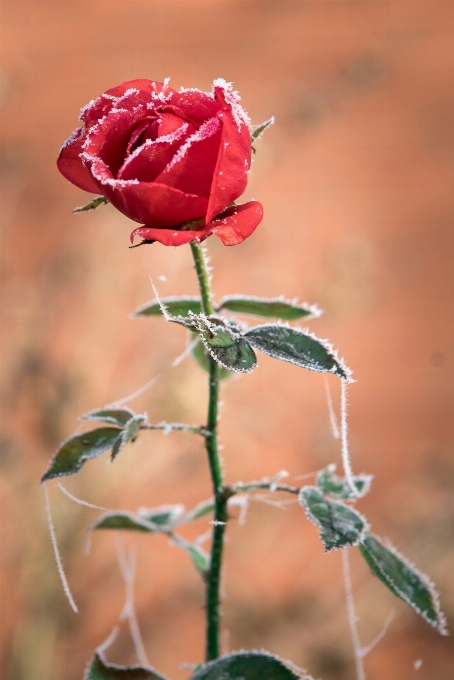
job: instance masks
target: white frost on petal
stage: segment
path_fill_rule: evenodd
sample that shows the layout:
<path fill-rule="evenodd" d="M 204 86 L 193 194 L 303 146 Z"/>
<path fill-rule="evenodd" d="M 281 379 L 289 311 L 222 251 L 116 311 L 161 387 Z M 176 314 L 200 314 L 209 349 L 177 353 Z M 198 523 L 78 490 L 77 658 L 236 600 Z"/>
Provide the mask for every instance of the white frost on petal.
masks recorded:
<path fill-rule="evenodd" d="M 74 130 L 71 134 L 69 138 L 64 142 L 60 149 L 59 153 L 61 154 L 62 151 L 68 146 L 74 142 L 79 138 L 82 133 L 84 129 L 83 127 L 79 127 Z"/>
<path fill-rule="evenodd" d="M 211 92 L 205 92 L 197 88 L 188 88 L 180 87 L 179 93 L 190 93 L 192 92 L 202 94 L 211 98 L 212 99 L 214 99 L 214 94 Z"/>
<path fill-rule="evenodd" d="M 182 160 L 192 145 L 197 142 L 202 141 L 216 134 L 220 127 L 220 123 L 217 117 L 212 117 L 200 126 L 200 128 L 187 139 L 174 156 L 170 162 L 163 171 L 163 173 L 170 171 L 174 166 Z"/>
<path fill-rule="evenodd" d="M 251 121 L 247 113 L 239 103 L 241 98 L 238 92 L 232 89 L 232 83 L 228 83 L 223 78 L 218 78 L 213 83 L 213 90 L 218 87 L 223 90 L 225 99 L 231 108 L 232 115 L 240 133 L 242 125 L 246 125 L 251 130 Z"/>
<path fill-rule="evenodd" d="M 122 96 L 117 99 L 115 105 L 111 111 L 124 110 L 121 106 L 128 99 L 134 94 L 140 94 L 140 90 L 136 88 L 128 88 Z"/>
<path fill-rule="evenodd" d="M 154 140 L 148 139 L 141 145 L 134 150 L 128 157 L 125 161 L 122 167 L 122 171 L 127 167 L 129 163 L 139 155 L 145 148 L 153 146 L 159 143 L 164 143 L 171 144 L 177 141 L 185 134 L 189 127 L 188 123 L 184 123 L 181 127 L 176 130 L 172 132 L 157 138 Z"/>
<path fill-rule="evenodd" d="M 139 184 L 139 179 L 125 180 L 118 180 L 112 177 L 110 178 L 102 174 L 102 169 L 107 169 L 107 167 L 102 160 L 85 152 L 79 155 L 83 161 L 92 163 L 90 170 L 93 177 L 102 184 L 115 188 L 120 187 L 124 187 Z"/>

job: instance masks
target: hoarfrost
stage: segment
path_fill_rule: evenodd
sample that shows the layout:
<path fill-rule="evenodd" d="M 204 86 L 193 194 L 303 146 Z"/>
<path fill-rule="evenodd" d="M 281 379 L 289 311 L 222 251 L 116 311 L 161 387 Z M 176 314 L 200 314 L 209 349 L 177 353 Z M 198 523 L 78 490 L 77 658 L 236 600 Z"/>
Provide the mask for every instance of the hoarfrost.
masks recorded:
<path fill-rule="evenodd" d="M 203 123 L 197 131 L 189 137 L 176 153 L 173 158 L 163 171 L 163 173 L 170 171 L 176 164 L 182 160 L 193 143 L 204 140 L 214 135 L 219 130 L 220 126 L 218 118 L 214 117 Z"/>
<path fill-rule="evenodd" d="M 223 78 L 218 78 L 213 83 L 213 89 L 218 88 L 223 90 L 225 99 L 231 108 L 232 115 L 236 124 L 239 133 L 243 124 L 250 129 L 251 127 L 251 122 L 249 117 L 245 110 L 239 103 L 241 98 L 238 92 L 232 89 L 232 82 L 228 83 Z"/>

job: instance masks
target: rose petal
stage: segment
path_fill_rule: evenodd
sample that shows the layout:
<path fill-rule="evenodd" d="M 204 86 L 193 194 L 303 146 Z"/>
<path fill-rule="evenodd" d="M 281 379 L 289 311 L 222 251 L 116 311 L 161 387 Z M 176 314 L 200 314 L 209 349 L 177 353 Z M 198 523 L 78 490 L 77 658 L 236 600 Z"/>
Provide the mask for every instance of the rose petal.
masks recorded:
<path fill-rule="evenodd" d="M 82 157 L 84 159 L 90 157 L 99 158 L 106 163 L 110 170 L 114 178 L 123 164 L 130 139 L 135 129 L 136 125 L 142 122 L 144 118 L 144 109 L 140 107 L 133 111 L 123 110 L 111 111 L 108 116 L 98 121 L 90 130 L 87 135 L 87 139 Z"/>
<path fill-rule="evenodd" d="M 146 95 L 146 102 L 152 101 L 150 95 L 155 95 L 159 96 L 161 92 L 165 95 L 176 94 L 176 91 L 165 84 L 145 79 L 139 79 L 131 81 L 127 81 L 118 86 L 111 88 L 85 106 L 81 111 L 80 118 L 89 126 L 94 124 L 116 106 L 118 98 L 123 96 L 129 90 L 134 89 Z"/>
<path fill-rule="evenodd" d="M 207 225 L 211 230 L 214 235 L 221 239 L 225 246 L 230 246 L 239 244 L 251 235 L 263 218 L 263 208 L 260 202 L 254 201 L 250 201 L 246 203 L 238 206 L 234 206 L 224 211 L 218 218 Z"/>
<path fill-rule="evenodd" d="M 184 192 L 201 196 L 208 198 L 212 181 L 213 174 L 216 164 L 222 132 L 218 118 L 214 117 L 205 122 L 194 134 L 189 137 L 174 156 L 169 164 L 155 180 L 178 189 Z"/>
<path fill-rule="evenodd" d="M 221 108 L 219 104 L 210 93 L 203 92 L 197 89 L 191 89 L 182 89 L 174 94 L 172 98 L 172 104 L 180 109 L 188 120 L 194 121 L 198 126 L 204 121 L 217 115 Z"/>
<path fill-rule="evenodd" d="M 58 169 L 65 178 L 78 187 L 86 191 L 97 194 L 102 193 L 81 160 L 80 155 L 84 143 L 86 138 L 85 128 L 83 127 L 75 130 L 71 136 L 65 143 L 61 149 L 57 164 Z"/>
<path fill-rule="evenodd" d="M 247 184 L 247 176 L 250 168 L 251 158 L 251 148 L 249 128 L 241 120 L 238 113 L 234 117 L 229 104 L 224 100 L 218 92 L 219 88 L 215 88 L 218 98 L 225 103 L 225 108 L 218 115 L 223 124 L 223 136 L 221 141 L 217 163 L 214 173 L 207 215 L 207 222 L 211 220 L 244 192 Z"/>
<path fill-rule="evenodd" d="M 251 235 L 263 218 L 263 206 L 255 200 L 248 203 L 230 208 L 223 212 L 218 219 L 197 230 L 162 229 L 143 226 L 136 229 L 130 234 L 132 244 L 135 236 L 151 241 L 157 241 L 167 246 L 177 246 L 186 244 L 193 240 L 200 243 L 213 234 L 222 240 L 225 245 L 230 246 L 239 244 Z"/>
<path fill-rule="evenodd" d="M 123 180 L 130 180 L 137 179 L 143 182 L 152 182 L 156 181 L 160 182 L 159 175 L 167 165 L 171 162 L 178 150 L 190 134 L 188 123 L 184 123 L 181 127 L 172 133 L 154 140 L 147 140 L 130 155 L 125 161 L 118 173 L 118 179 Z M 186 193 L 196 193 L 187 190 Z"/>
<path fill-rule="evenodd" d="M 116 180 L 104 162 L 97 158 L 91 159 L 87 158 L 86 162 L 90 164 L 92 173 L 102 192 L 118 210 L 134 221 L 143 223 L 150 227 L 167 228 L 193 220 L 202 218 L 206 213 L 207 199 L 199 196 L 188 194 L 163 184 L 142 182 L 135 180 Z"/>
<path fill-rule="evenodd" d="M 177 231 L 173 229 L 162 229 L 146 227 L 139 227 L 132 232 L 130 237 L 132 244 L 135 236 L 138 236 L 145 240 L 157 241 L 166 246 L 178 246 L 186 244 L 193 240 L 195 240 L 200 243 L 201 242 L 211 235 L 211 231 L 207 226 L 200 230 Z"/>

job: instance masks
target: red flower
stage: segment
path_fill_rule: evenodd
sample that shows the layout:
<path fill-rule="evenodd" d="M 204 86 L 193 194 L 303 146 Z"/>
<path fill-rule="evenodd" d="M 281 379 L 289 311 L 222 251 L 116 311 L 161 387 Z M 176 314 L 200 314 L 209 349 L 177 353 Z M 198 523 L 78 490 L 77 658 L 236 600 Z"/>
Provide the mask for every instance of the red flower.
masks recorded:
<path fill-rule="evenodd" d="M 131 219 L 144 225 L 132 231 L 131 242 L 136 234 L 144 239 L 175 246 L 187 243 L 194 239 L 200 242 L 212 234 L 218 236 L 226 246 L 239 244 L 252 233 L 262 219 L 262 205 L 254 200 L 239 206 L 230 206 L 245 190 L 251 161 L 249 120 L 230 84 L 220 79 L 214 82 L 212 94 L 193 89 L 174 90 L 166 84 L 143 79 L 124 83 L 107 91 L 87 105 L 81 112 L 82 127 L 78 128 L 63 146 L 57 164 L 60 172 L 75 185 L 89 192 L 103 195 L 121 212 Z"/>

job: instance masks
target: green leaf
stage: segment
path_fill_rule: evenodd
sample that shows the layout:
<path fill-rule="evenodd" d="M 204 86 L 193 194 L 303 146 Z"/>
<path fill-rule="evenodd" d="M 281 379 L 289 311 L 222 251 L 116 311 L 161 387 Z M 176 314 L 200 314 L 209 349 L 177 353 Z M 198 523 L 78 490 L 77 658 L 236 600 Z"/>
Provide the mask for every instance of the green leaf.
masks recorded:
<path fill-rule="evenodd" d="M 140 666 L 128 667 L 121 667 L 115 664 L 108 664 L 99 651 L 97 651 L 84 676 L 84 680 L 166 680 L 166 678 L 152 670 Z"/>
<path fill-rule="evenodd" d="M 296 320 L 310 315 L 317 316 L 321 314 L 315 306 L 304 305 L 298 305 L 289 301 L 279 298 L 273 299 L 269 299 L 250 296 L 234 295 L 223 297 L 220 303 L 218 310 L 226 309 L 230 311 L 264 317 L 280 318 L 287 321 Z"/>
<path fill-rule="evenodd" d="M 95 198 L 84 206 L 76 207 L 73 211 L 73 213 L 77 213 L 85 211 L 89 211 L 97 208 L 101 205 L 109 203 L 108 199 L 103 196 Z"/>
<path fill-rule="evenodd" d="M 146 533 L 168 533 L 173 529 L 182 515 L 183 508 L 180 504 L 173 506 L 164 506 L 153 510 L 142 508 L 135 514 L 125 511 L 114 511 L 105 513 L 98 518 L 91 526 L 91 530 L 106 529 L 133 530 Z"/>
<path fill-rule="evenodd" d="M 141 427 L 146 420 L 146 415 L 135 415 L 126 423 L 119 436 L 112 448 L 111 460 L 113 461 L 120 451 L 130 442 L 134 442 Z"/>
<path fill-rule="evenodd" d="M 122 428 L 130 419 L 134 417 L 134 412 L 127 408 L 121 409 L 96 409 L 79 417 L 80 419 L 97 421 L 117 425 Z"/>
<path fill-rule="evenodd" d="M 151 510 L 141 509 L 139 512 L 141 516 L 149 522 L 156 526 L 167 529 L 174 527 L 179 522 L 185 507 L 179 504 L 177 505 L 167 505 Z"/>
<path fill-rule="evenodd" d="M 275 121 L 274 116 L 269 119 L 255 128 L 251 134 L 251 146 L 253 146 L 254 142 L 261 137 L 261 136 L 265 131 L 266 129 L 272 125 Z"/>
<path fill-rule="evenodd" d="M 182 521 L 186 522 L 195 520 L 205 516 L 213 512 L 215 507 L 215 504 L 213 500 L 203 502 L 198 505 L 192 510 L 187 513 L 184 517 Z"/>
<path fill-rule="evenodd" d="M 190 543 L 178 534 L 172 533 L 171 537 L 176 545 L 186 551 L 193 563 L 196 569 L 203 575 L 205 575 L 209 567 L 210 559 L 207 553 L 200 546 L 195 543 Z"/>
<path fill-rule="evenodd" d="M 343 378 L 349 378 L 349 370 L 337 361 L 331 348 L 325 345 L 318 339 L 299 330 L 276 324 L 268 324 L 252 328 L 242 334 L 253 347 L 274 358 L 292 363 L 310 370 L 322 372 L 332 372 Z"/>
<path fill-rule="evenodd" d="M 205 371 L 209 373 L 210 369 L 209 362 L 209 358 L 206 350 L 201 340 L 199 338 L 194 344 L 191 350 L 192 355 L 199 366 Z M 218 376 L 221 381 L 231 376 L 231 371 L 221 367 L 218 372 Z M 191 333 L 191 345 L 194 341 L 198 337 L 195 333 Z"/>
<path fill-rule="evenodd" d="M 199 314 L 202 310 L 201 305 L 201 301 L 199 297 L 190 297 L 186 296 L 178 298 L 174 297 L 163 298 L 158 301 L 156 300 L 146 303 L 135 310 L 132 315 L 133 317 L 144 316 L 162 316 L 161 303 L 165 306 L 168 312 L 172 316 L 176 316 L 189 317 L 189 311 L 191 311 L 195 314 Z"/>
<path fill-rule="evenodd" d="M 193 544 L 188 547 L 187 551 L 193 563 L 196 568 L 200 573 L 205 574 L 209 567 L 210 562 L 210 558 L 208 554 L 199 546 Z"/>
<path fill-rule="evenodd" d="M 145 519 L 127 512 L 111 512 L 101 515 L 91 526 L 91 530 L 106 529 L 133 530 L 151 534 L 154 530 L 150 523 L 145 520 Z"/>
<path fill-rule="evenodd" d="M 355 510 L 342 503 L 325 498 L 317 487 L 307 486 L 301 489 L 299 495 L 299 501 L 305 510 L 308 517 L 320 530 L 320 536 L 325 548 L 325 552 L 342 547 L 358 545 L 363 540 L 368 527 L 365 519 Z"/>
<path fill-rule="evenodd" d="M 264 652 L 241 652 L 234 653 L 204 665 L 195 672 L 190 678 L 190 680 L 298 680 L 304 676 L 292 670 L 290 663 L 281 660 L 275 656 Z M 311 680 L 308 675 L 304 675 L 305 680 Z"/>
<path fill-rule="evenodd" d="M 59 476 L 68 475 L 75 473 L 80 469 L 84 462 L 99 455 L 112 448 L 122 431 L 117 428 L 111 427 L 104 427 L 73 436 L 63 443 L 54 456 L 47 471 L 43 476 L 41 481 L 45 481 Z"/>
<path fill-rule="evenodd" d="M 364 496 L 369 490 L 372 479 L 372 475 L 368 475 L 364 474 L 353 477 L 353 483 L 357 490 L 356 496 L 353 495 L 352 490 L 347 480 L 334 474 L 335 466 L 329 466 L 325 469 L 318 473 L 316 482 L 318 486 L 324 494 L 327 494 L 337 499 L 342 500 L 348 499 L 353 500 Z"/>
<path fill-rule="evenodd" d="M 194 318 L 203 344 L 210 355 L 219 365 L 228 370 L 239 373 L 247 373 L 252 371 L 256 366 L 256 359 L 255 354 L 249 343 L 242 338 L 232 327 L 228 327 L 223 320 L 213 317 L 206 317 L 202 315 Z"/>
<path fill-rule="evenodd" d="M 407 603 L 430 624 L 434 627 L 443 635 L 447 635 L 445 616 L 440 610 L 438 594 L 429 578 L 422 573 L 395 549 L 389 542 L 386 547 L 378 537 L 368 534 L 359 546 L 361 553 L 374 574 L 385 584 L 392 593 Z"/>

